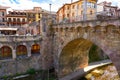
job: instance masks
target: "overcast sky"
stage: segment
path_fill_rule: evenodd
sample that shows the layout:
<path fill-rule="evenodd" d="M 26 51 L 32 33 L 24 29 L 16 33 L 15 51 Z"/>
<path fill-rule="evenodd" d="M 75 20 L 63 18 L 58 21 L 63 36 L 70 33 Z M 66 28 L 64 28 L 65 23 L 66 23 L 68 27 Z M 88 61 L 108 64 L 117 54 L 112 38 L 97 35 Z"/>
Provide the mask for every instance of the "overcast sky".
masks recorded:
<path fill-rule="evenodd" d="M 28 9 L 32 9 L 34 7 L 39 6 L 43 8 L 43 9 L 50 10 L 49 5 L 51 2 L 52 6 L 52 11 L 57 11 L 62 5 L 66 3 L 70 3 L 72 1 L 70 0 L 0 0 L 0 5 L 7 6 L 8 6 L 14 9 L 23 9 L 21 10 Z M 119 6 L 120 8 L 120 0 L 98 0 L 98 4 L 99 3 L 103 1 L 112 2 L 112 5 L 117 6 Z M 79 1 L 77 0 L 73 0 L 73 2 L 75 1 Z"/>

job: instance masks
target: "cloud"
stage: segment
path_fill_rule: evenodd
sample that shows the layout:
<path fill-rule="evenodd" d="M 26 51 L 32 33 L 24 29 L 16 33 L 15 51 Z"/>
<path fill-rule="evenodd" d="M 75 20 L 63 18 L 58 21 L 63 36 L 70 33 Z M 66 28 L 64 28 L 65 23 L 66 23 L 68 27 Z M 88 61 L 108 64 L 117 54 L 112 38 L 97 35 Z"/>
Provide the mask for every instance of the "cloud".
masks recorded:
<path fill-rule="evenodd" d="M 52 4 L 51 9 L 52 11 L 56 11 L 62 6 L 64 5 L 62 4 L 69 3 L 72 1 L 70 0 L 42 0 L 44 1 L 40 0 L 39 2 L 34 0 L 35 1 L 31 0 L 0 0 L 0 5 L 6 6 L 6 5 L 14 9 L 22 9 L 20 10 L 27 9 L 32 9 L 34 7 L 39 6 L 37 7 L 42 7 L 43 9 L 50 10 L 49 4 L 51 3 Z M 116 7 L 116 5 L 120 6 L 120 0 L 98 0 L 98 3 L 105 1 L 109 2 L 113 2 L 113 6 L 114 4 Z M 77 0 L 73 0 L 73 2 L 75 1 L 79 1 Z"/>

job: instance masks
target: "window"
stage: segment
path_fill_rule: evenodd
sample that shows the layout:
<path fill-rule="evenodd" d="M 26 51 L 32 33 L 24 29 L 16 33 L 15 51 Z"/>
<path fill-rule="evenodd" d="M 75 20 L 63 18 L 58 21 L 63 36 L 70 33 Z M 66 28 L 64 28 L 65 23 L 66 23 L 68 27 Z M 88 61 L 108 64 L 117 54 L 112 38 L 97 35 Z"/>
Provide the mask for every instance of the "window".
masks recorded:
<path fill-rule="evenodd" d="M 81 11 L 81 16 L 83 13 L 83 11 Z"/>
<path fill-rule="evenodd" d="M 32 54 L 39 53 L 40 53 L 40 46 L 38 44 L 34 44 L 33 46 L 32 44 L 31 52 Z"/>
<path fill-rule="evenodd" d="M 5 22 L 5 20 L 6 19 L 2 18 L 2 21 Z"/>
<path fill-rule="evenodd" d="M 69 14 L 67 14 L 67 17 L 69 17 Z"/>
<path fill-rule="evenodd" d="M 106 11 L 106 8 L 104 8 L 104 11 Z"/>
<path fill-rule="evenodd" d="M 8 18 L 8 22 L 11 22 L 11 18 Z"/>
<path fill-rule="evenodd" d="M 93 13 L 92 9 L 90 12 L 91 16 Z"/>
<path fill-rule="evenodd" d="M 20 19 L 18 17 L 17 22 L 20 22 Z"/>
<path fill-rule="evenodd" d="M 11 58 L 12 56 L 12 52 L 11 48 L 7 46 L 3 46 L 0 50 L 0 59 L 6 58 L 4 59 L 8 58 Z"/>
<path fill-rule="evenodd" d="M 69 11 L 69 6 L 67 8 Z"/>
<path fill-rule="evenodd" d="M 26 46 L 22 45 L 21 45 L 17 46 L 17 48 L 16 52 L 17 56 L 27 55 L 25 54 L 27 54 L 27 50 Z"/>
<path fill-rule="evenodd" d="M 72 7 L 74 10 L 75 5 L 73 5 Z"/>
<path fill-rule="evenodd" d="M 22 19 L 22 22 L 25 22 L 25 19 Z"/>
<path fill-rule="evenodd" d="M 4 16 L 4 12 L 2 12 L 2 16 Z"/>
<path fill-rule="evenodd" d="M 13 22 L 16 22 L 16 18 L 13 18 Z"/>
<path fill-rule="evenodd" d="M 77 9 L 79 9 L 79 4 L 77 4 Z"/>
<path fill-rule="evenodd" d="M 74 13 L 72 13 L 72 17 L 74 17 Z"/>

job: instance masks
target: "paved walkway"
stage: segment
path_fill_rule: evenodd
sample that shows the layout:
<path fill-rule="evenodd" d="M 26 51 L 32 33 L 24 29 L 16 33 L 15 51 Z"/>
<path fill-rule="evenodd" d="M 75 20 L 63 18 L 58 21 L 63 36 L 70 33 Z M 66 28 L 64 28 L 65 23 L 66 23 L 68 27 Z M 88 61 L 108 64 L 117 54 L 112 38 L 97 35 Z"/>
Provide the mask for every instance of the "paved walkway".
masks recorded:
<path fill-rule="evenodd" d="M 109 60 L 105 60 L 97 62 L 96 62 L 89 64 L 90 65 L 82 69 L 76 71 L 64 77 L 59 79 L 60 80 L 76 80 L 81 77 L 88 73 L 89 71 L 95 68 L 99 67 L 109 64 L 113 63 Z"/>

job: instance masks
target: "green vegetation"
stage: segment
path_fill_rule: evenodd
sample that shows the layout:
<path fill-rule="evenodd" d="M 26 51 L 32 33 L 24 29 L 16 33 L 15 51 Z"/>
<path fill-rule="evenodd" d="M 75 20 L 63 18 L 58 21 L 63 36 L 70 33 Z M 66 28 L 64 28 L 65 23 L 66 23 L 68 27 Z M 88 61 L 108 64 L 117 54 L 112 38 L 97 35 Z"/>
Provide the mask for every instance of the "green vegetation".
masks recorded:
<path fill-rule="evenodd" d="M 26 71 L 27 74 L 32 74 L 30 75 L 35 74 L 35 72 L 36 72 L 34 68 L 31 68 Z"/>
<path fill-rule="evenodd" d="M 7 77 L 6 75 L 2 77 L 4 78 L 2 79 L 7 80 L 8 76 Z"/>
<path fill-rule="evenodd" d="M 9 76 L 6 75 L 0 78 L 0 79 L 7 80 L 13 80 L 13 78 L 19 76 L 29 74 L 29 76 L 22 78 L 17 79 L 19 80 L 37 80 L 35 79 L 40 80 L 56 80 L 57 77 L 56 77 L 54 72 L 52 72 L 52 73 L 47 70 L 37 70 L 37 72 L 34 68 L 30 68 L 24 73 L 17 73 L 14 75 L 7 75 Z"/>
<path fill-rule="evenodd" d="M 103 60 L 108 59 L 110 58 L 97 46 L 93 44 L 89 52 L 89 63 Z"/>

